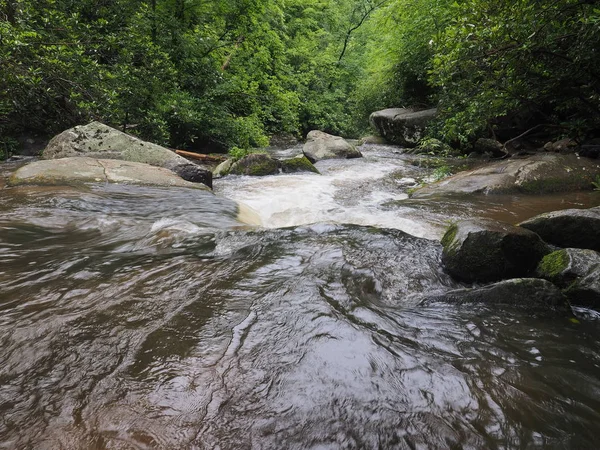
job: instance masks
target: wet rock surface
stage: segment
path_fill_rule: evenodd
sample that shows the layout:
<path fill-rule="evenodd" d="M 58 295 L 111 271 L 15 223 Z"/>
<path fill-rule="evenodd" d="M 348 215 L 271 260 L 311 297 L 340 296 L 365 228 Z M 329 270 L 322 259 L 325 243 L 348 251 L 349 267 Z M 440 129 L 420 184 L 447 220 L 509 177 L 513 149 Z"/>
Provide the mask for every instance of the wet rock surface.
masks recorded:
<path fill-rule="evenodd" d="M 36 161 L 22 167 L 13 174 L 9 181 L 11 185 L 63 185 L 89 183 L 111 183 L 132 184 L 154 186 L 160 186 L 183 187 L 208 190 L 209 188 L 203 184 L 186 181 L 169 170 L 147 164 L 109 159 L 97 159 L 86 157 L 75 157 Z"/>
<path fill-rule="evenodd" d="M 550 312 L 567 315 L 572 314 L 568 298 L 553 284 L 546 280 L 534 278 L 517 278 L 502 281 L 481 287 L 452 290 L 440 295 L 427 299 L 424 304 L 435 302 L 446 302 L 458 304 L 465 304 L 478 303 L 503 307 L 518 307 L 528 311 L 545 312 Z"/>
<path fill-rule="evenodd" d="M 572 304 L 586 306 L 600 310 L 600 253 L 592 250 L 567 248 L 552 253 L 544 257 L 537 268 L 536 275 L 552 282 L 563 289 L 565 294 L 570 299 Z"/>
<path fill-rule="evenodd" d="M 447 271 L 455 278 L 466 281 L 496 281 L 509 278 L 523 277 L 532 273 L 544 255 L 550 253 L 548 246 L 533 232 L 507 224 L 488 219 L 474 219 L 459 222 L 450 226 L 442 240 L 443 250 L 442 261 Z"/>
<path fill-rule="evenodd" d="M 313 163 L 325 159 L 342 159 L 359 158 L 363 156 L 355 147 L 343 138 L 338 136 L 334 136 L 317 130 L 314 130 L 308 133 L 306 142 L 303 148 L 304 155 Z"/>
<path fill-rule="evenodd" d="M 440 195 L 475 194 L 475 193 L 492 194 L 540 194 L 558 192 L 565 192 L 592 189 L 592 182 L 600 172 L 600 162 L 572 155 L 552 154 L 548 153 L 535 155 L 525 158 L 513 158 L 489 164 L 483 167 L 470 171 L 462 172 L 438 182 L 424 187 L 415 191 L 412 196 L 417 198 Z"/>
<path fill-rule="evenodd" d="M 519 226 L 535 232 L 547 242 L 554 245 L 565 248 L 580 248 L 600 251 L 600 207 L 585 209 L 569 209 L 542 214 L 534 217 L 519 224 Z"/>
<path fill-rule="evenodd" d="M 170 150 L 153 143 L 147 142 L 98 122 L 93 122 L 84 126 L 77 126 L 63 132 L 51 139 L 41 155 L 45 159 L 54 159 L 83 156 L 99 159 L 114 159 L 126 161 L 144 163 L 169 169 L 187 181 L 194 182 L 200 182 L 212 188 L 212 171 L 199 165 L 192 163 Z"/>

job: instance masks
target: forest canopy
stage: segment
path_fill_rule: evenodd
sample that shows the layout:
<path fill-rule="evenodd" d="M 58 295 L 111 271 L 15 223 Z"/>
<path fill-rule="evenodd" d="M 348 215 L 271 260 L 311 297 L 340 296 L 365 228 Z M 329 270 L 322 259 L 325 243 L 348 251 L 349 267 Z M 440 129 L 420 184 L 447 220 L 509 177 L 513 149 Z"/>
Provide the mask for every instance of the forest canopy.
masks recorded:
<path fill-rule="evenodd" d="M 222 150 L 266 146 L 273 135 L 287 134 L 300 137 L 313 129 L 354 137 L 368 129 L 368 114 L 380 108 L 407 106 L 438 106 L 441 120 L 431 132 L 456 146 L 465 146 L 478 136 L 493 135 L 505 140 L 533 127 L 542 127 L 549 133 L 580 138 L 595 136 L 600 126 L 600 8 L 593 0 L 520 1 L 476 0 L 67 0 L 0 0 L 0 150 L 7 154 L 16 145 L 15 136 L 30 132 L 53 134 L 74 125 L 99 120 L 154 141 L 177 148 Z"/>

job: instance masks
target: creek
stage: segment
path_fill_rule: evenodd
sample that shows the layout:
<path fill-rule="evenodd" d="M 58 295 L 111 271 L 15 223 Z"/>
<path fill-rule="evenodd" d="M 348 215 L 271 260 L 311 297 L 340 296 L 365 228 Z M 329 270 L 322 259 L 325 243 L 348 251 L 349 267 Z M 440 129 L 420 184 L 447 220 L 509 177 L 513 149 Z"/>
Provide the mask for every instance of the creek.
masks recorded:
<path fill-rule="evenodd" d="M 515 223 L 544 211 L 600 205 L 599 193 L 528 197 L 518 196 L 475 197 L 468 199 L 409 199 L 407 191 L 432 174 L 394 147 L 363 146 L 364 159 L 317 162 L 321 174 L 299 174 L 257 178 L 229 177 L 215 181 L 215 195 L 196 190 L 104 185 L 81 188 L 4 187 L 4 180 L 15 166 L 0 167 L 0 385 L 0 449 L 333 449 L 468 449 L 599 448 L 600 442 L 600 316 L 591 310 L 577 309 L 578 321 L 483 305 L 420 305 L 421 296 L 461 286 L 443 272 L 438 241 L 449 221 L 475 216 L 490 217 Z M 263 227 L 245 225 L 237 201 L 249 206 L 260 216 Z M 293 154 L 295 150 L 277 151 L 279 155 Z"/>

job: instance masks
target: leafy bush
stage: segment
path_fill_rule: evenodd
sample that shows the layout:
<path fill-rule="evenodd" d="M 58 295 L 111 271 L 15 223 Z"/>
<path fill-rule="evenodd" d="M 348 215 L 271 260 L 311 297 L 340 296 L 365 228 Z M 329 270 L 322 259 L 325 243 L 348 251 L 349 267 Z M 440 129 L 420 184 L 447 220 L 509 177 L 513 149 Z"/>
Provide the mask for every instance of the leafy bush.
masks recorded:
<path fill-rule="evenodd" d="M 580 138 L 600 126 L 600 80 L 597 69 L 600 63 L 600 53 L 591 49 L 600 48 L 600 10 L 591 1 L 568 0 L 545 2 L 537 0 L 524 0 L 517 2 L 499 2 L 495 0 L 469 0 L 455 3 L 452 9 L 453 22 L 435 43 L 431 81 L 438 88 L 440 97 L 439 108 L 443 124 L 440 131 L 443 140 L 466 143 L 491 130 L 507 139 L 541 123 L 546 129 Z"/>

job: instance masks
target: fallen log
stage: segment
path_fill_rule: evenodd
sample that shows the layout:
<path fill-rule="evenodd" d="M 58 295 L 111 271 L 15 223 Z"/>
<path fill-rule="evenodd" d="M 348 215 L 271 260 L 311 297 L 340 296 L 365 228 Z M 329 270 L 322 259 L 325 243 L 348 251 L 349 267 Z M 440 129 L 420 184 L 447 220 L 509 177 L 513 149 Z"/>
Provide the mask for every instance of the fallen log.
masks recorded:
<path fill-rule="evenodd" d="M 202 154 L 191 152 L 179 150 L 174 151 L 179 155 L 184 157 L 193 159 L 205 162 L 221 162 L 227 159 L 225 156 L 217 156 Z"/>

